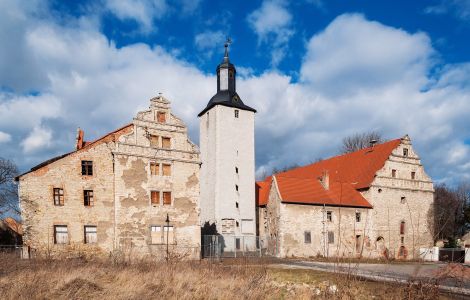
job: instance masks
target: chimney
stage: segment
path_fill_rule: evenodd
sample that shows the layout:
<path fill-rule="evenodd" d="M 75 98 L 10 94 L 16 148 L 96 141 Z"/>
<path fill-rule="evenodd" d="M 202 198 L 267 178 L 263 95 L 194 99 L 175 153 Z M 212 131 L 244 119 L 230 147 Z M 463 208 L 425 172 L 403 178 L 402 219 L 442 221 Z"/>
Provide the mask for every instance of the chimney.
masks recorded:
<path fill-rule="evenodd" d="M 320 182 L 325 190 L 329 190 L 329 175 L 327 170 L 323 171 L 322 176 L 318 178 Z"/>
<path fill-rule="evenodd" d="M 84 143 L 84 131 L 80 128 L 77 129 L 76 146 L 76 150 L 79 150 L 83 147 Z"/>

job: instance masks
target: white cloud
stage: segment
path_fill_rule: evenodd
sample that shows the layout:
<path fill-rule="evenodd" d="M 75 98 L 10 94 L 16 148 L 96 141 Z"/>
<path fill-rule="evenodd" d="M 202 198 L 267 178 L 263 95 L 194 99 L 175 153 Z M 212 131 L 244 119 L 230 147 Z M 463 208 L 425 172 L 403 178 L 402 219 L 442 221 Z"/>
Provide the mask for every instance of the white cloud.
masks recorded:
<path fill-rule="evenodd" d="M 11 141 L 11 135 L 7 133 L 0 131 L 0 143 L 6 143 L 10 141 Z"/>
<path fill-rule="evenodd" d="M 455 17 L 464 21 L 470 20 L 470 0 L 442 0 L 439 4 L 431 6 L 425 8 L 424 12 L 428 14 L 434 14 L 438 15 L 445 14 L 451 14 L 455 16 Z"/>
<path fill-rule="evenodd" d="M 218 49 L 222 49 L 221 45 L 222 46 L 226 38 L 222 31 L 214 31 L 209 30 L 196 34 L 194 42 L 198 50 L 203 51 L 206 55 L 206 57 L 212 57 L 214 50 L 215 46 L 219 45 Z"/>
<path fill-rule="evenodd" d="M 52 130 L 38 126 L 33 128 L 32 132 L 21 142 L 21 145 L 25 154 L 29 154 L 41 149 L 47 148 L 51 146 L 52 138 Z"/>
<path fill-rule="evenodd" d="M 143 32 L 149 32 L 154 29 L 153 20 L 160 19 L 168 12 L 168 6 L 165 0 L 106 0 L 105 4 L 108 10 L 112 12 L 117 17 L 122 20 L 134 20 L 139 24 Z"/>
<path fill-rule="evenodd" d="M 273 50 L 271 54 L 271 64 L 275 67 L 280 63 L 286 54 L 287 49 L 287 45 L 294 32 L 291 25 L 292 16 L 286 7 L 287 6 L 284 1 L 270 0 L 264 0 L 260 8 L 259 8 L 247 16 L 247 21 L 258 36 L 259 43 L 264 44 L 268 44 Z"/>

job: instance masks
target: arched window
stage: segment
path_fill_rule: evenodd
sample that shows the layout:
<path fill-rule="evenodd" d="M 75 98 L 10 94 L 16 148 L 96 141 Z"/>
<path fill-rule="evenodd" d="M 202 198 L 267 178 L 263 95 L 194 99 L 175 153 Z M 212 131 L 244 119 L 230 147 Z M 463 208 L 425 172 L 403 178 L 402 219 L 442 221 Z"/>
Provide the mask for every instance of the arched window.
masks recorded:
<path fill-rule="evenodd" d="M 405 234 L 405 221 L 402 221 L 400 224 L 400 234 L 403 234 L 401 235 Z"/>

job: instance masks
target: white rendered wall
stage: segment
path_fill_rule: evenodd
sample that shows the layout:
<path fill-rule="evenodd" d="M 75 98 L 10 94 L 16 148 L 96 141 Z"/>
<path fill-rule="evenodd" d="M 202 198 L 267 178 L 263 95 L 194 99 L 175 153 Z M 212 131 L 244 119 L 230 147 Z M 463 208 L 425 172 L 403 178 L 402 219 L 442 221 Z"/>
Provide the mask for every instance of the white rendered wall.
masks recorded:
<path fill-rule="evenodd" d="M 200 145 L 202 165 L 201 170 L 201 220 L 203 225 L 206 221 L 211 223 L 216 222 L 218 232 L 222 233 L 221 223 L 223 219 L 234 219 L 240 226 L 234 228 L 233 235 L 242 235 L 242 220 L 252 220 L 253 224 L 250 232 L 243 232 L 243 235 L 255 235 L 256 231 L 255 226 L 255 170 L 254 147 L 254 113 L 250 111 L 239 110 L 239 117 L 235 118 L 235 108 L 217 105 L 200 117 Z M 238 175 L 234 168 L 238 167 Z M 235 190 L 238 184 L 238 191 Z M 238 201 L 238 208 L 235 206 Z"/>

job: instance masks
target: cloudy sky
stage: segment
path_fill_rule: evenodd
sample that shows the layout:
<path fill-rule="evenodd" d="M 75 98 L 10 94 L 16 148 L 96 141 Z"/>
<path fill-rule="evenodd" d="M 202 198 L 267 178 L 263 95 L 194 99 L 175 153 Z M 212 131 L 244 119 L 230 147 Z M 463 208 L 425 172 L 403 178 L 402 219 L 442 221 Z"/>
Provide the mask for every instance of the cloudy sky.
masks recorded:
<path fill-rule="evenodd" d="M 161 92 L 172 101 L 173 111 L 188 124 L 192 141 L 198 142 L 198 114 L 216 90 L 215 68 L 222 58 L 224 37 L 232 37 L 231 60 L 237 65 L 238 77 L 237 89 L 244 102 L 258 110 L 256 117 L 256 154 L 257 174 L 294 163 L 303 164 L 337 154 L 342 138 L 353 133 L 375 130 L 390 139 L 409 134 L 433 180 L 451 183 L 470 179 L 470 0 L 400 1 L 346 1 L 336 0 L 272 1 L 147 0 L 39 1 L 0 0 L 0 156 L 14 160 L 23 171 L 53 156 L 73 150 L 77 127 L 84 128 L 87 141 L 96 138 L 129 122 L 136 112 L 147 107 L 149 98 Z"/>

